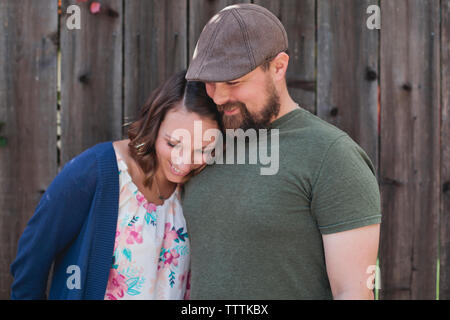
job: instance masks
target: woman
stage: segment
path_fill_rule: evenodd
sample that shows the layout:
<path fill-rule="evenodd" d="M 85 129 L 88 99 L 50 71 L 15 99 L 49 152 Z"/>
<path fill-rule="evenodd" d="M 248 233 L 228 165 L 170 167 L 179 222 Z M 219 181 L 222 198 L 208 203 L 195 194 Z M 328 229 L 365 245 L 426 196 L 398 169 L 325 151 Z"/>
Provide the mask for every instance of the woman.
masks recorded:
<path fill-rule="evenodd" d="M 194 139 L 194 121 L 201 121 L 202 131 L 222 129 L 220 117 L 215 105 L 207 95 L 203 84 L 198 82 L 186 82 L 184 71 L 173 76 L 152 94 L 142 110 L 139 119 L 130 126 L 127 140 L 103 143 L 90 148 L 66 164 L 45 193 L 19 241 L 17 257 L 11 266 L 11 272 L 14 278 L 11 299 L 44 299 L 49 271 L 54 261 L 53 277 L 49 299 L 182 299 L 188 296 L 189 260 L 189 238 L 179 200 L 180 186 L 205 166 L 205 154 L 211 151 L 212 141 L 203 141 L 202 147 L 175 134 L 176 130 L 184 130 Z M 201 161 L 194 161 L 196 154 L 200 155 Z"/>

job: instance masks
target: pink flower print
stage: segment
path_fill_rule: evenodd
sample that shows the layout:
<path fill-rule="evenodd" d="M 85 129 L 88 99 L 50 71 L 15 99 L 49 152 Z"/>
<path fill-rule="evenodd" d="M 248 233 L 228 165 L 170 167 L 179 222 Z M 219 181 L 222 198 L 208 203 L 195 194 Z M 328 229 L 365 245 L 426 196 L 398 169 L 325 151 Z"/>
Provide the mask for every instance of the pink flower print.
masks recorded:
<path fill-rule="evenodd" d="M 169 264 L 167 265 L 173 264 L 174 266 L 178 266 L 178 260 L 177 260 L 180 256 L 180 254 L 175 251 L 177 250 L 173 249 L 169 252 L 165 252 L 164 254 L 164 258 L 165 258 L 164 264 Z"/>
<path fill-rule="evenodd" d="M 124 297 L 124 293 L 128 290 L 128 287 L 125 282 L 125 276 L 119 274 L 116 269 L 112 268 L 111 268 L 108 281 L 106 292 L 106 297 L 110 300 L 117 300 L 118 298 L 122 298 Z"/>
<path fill-rule="evenodd" d="M 133 214 L 134 213 L 136 212 L 139 207 L 139 205 L 137 199 L 134 197 L 132 197 L 129 202 L 128 209 L 127 207 L 128 212 Z"/>
<path fill-rule="evenodd" d="M 136 194 L 136 198 L 138 202 L 139 206 L 143 204 L 141 203 L 143 203 L 147 202 L 144 196 L 139 192 Z"/>
<path fill-rule="evenodd" d="M 120 231 L 116 231 L 115 238 L 116 238 L 114 246 L 114 251 L 116 250 L 119 244 L 119 241 L 116 239 L 118 239 L 120 235 Z"/>
<path fill-rule="evenodd" d="M 189 300 L 190 298 L 190 289 L 191 285 L 190 287 L 191 274 L 190 269 L 187 276 L 186 289 L 186 291 L 184 296 L 184 300 Z"/>
<path fill-rule="evenodd" d="M 171 202 L 169 206 L 169 214 L 174 215 L 175 215 L 175 203 L 173 202 Z"/>
<path fill-rule="evenodd" d="M 152 213 L 152 212 L 156 211 L 157 207 L 154 203 L 148 202 L 143 195 L 139 192 L 136 194 L 136 198 L 138 202 L 138 205 L 141 206 L 141 205 L 146 209 L 148 213 Z"/>
<path fill-rule="evenodd" d="M 120 200 L 119 207 L 121 207 L 125 201 L 126 202 L 131 196 L 131 192 L 127 186 L 126 185 L 121 189 L 119 198 Z"/>
<path fill-rule="evenodd" d="M 131 194 L 131 190 L 129 189 L 127 185 L 123 185 L 120 191 L 120 196 L 129 196 Z"/>
<path fill-rule="evenodd" d="M 189 275 L 189 271 L 187 271 L 179 275 L 179 289 L 181 290 L 183 286 L 183 285 L 187 285 L 187 283 Z"/>
<path fill-rule="evenodd" d="M 157 278 L 154 278 L 149 280 L 149 286 L 148 293 L 151 295 L 153 295 L 155 291 L 156 287 L 156 284 Z"/>
<path fill-rule="evenodd" d="M 179 284 L 180 282 L 179 287 L 181 289 L 183 283 L 186 277 L 186 273 L 182 273 L 184 274 L 180 274 L 179 277 Z"/>
<path fill-rule="evenodd" d="M 171 230 L 171 224 L 166 222 L 165 227 L 164 242 L 164 248 L 170 248 L 172 245 L 173 240 L 177 239 L 178 237 L 178 235 L 174 227 Z"/>
<path fill-rule="evenodd" d="M 142 234 L 141 234 L 143 226 L 142 225 L 140 226 L 136 229 L 135 225 L 131 226 L 133 227 L 129 227 L 129 232 L 127 240 L 126 239 L 127 244 L 134 244 L 135 242 L 140 244 L 141 243 L 143 242 Z"/>
<path fill-rule="evenodd" d="M 151 213 L 157 210 L 155 209 L 157 208 L 155 204 L 147 202 L 147 203 L 142 206 L 147 210 L 148 213 Z"/>

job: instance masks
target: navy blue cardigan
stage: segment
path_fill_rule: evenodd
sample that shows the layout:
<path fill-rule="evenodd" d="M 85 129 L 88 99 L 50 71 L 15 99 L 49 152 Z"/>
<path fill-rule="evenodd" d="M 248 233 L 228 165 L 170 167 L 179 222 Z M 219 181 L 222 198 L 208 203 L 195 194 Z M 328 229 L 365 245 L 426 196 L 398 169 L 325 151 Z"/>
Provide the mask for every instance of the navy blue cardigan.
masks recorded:
<path fill-rule="evenodd" d="M 67 163 L 48 188 L 39 203 L 34 214 L 28 223 L 19 241 L 17 256 L 10 269 L 14 279 L 11 289 L 11 299 L 46 299 L 47 280 L 52 263 L 55 261 L 49 299 L 103 299 L 105 293 L 112 261 L 118 214 L 119 190 L 119 178 L 115 152 L 111 142 L 105 142 L 90 148 Z M 79 289 L 67 284 L 73 278 L 69 278 L 76 273 L 70 266 L 79 266 L 80 285 Z"/>

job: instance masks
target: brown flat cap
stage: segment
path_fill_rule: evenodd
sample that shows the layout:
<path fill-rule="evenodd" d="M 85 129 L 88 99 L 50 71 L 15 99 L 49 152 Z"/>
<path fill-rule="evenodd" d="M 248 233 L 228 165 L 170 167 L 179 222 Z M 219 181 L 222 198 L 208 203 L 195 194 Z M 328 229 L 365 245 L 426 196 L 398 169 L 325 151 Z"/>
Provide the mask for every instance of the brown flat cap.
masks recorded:
<path fill-rule="evenodd" d="M 186 77 L 187 81 L 224 82 L 234 80 L 248 74 L 266 61 L 274 57 L 279 53 L 288 49 L 288 40 L 286 31 L 282 24 L 276 16 L 268 10 L 255 4 L 238 4 L 224 8 L 210 20 L 204 28 L 200 36 L 190 65 Z"/>

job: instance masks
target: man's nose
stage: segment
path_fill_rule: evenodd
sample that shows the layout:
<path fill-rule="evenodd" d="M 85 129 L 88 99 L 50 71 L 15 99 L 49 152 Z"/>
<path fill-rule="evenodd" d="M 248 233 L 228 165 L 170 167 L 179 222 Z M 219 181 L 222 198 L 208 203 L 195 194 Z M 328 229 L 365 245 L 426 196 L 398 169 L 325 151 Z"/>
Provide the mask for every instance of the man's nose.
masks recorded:
<path fill-rule="evenodd" d="M 223 84 L 219 83 L 214 83 L 209 90 L 210 96 L 213 100 L 215 104 L 219 105 L 223 105 L 227 103 L 229 100 L 229 92 L 228 90 Z"/>

